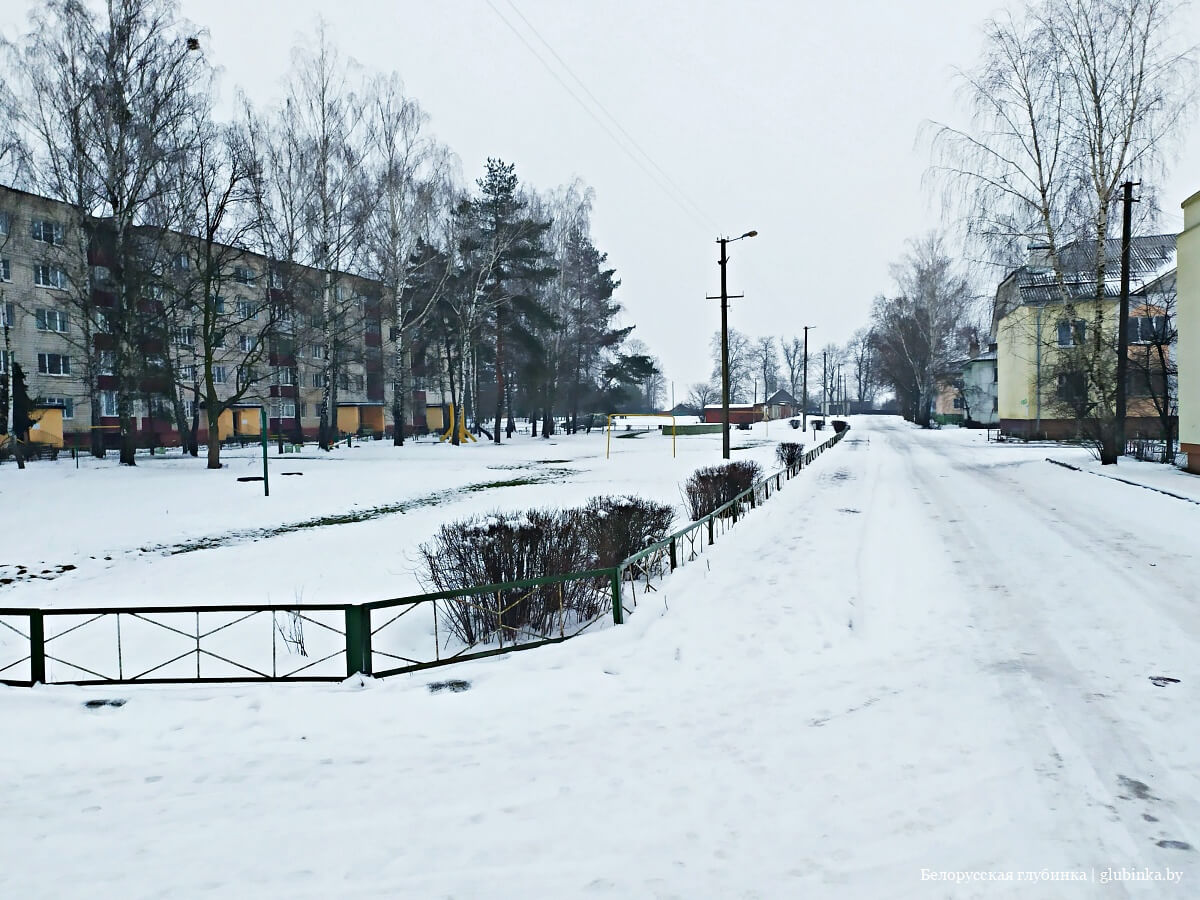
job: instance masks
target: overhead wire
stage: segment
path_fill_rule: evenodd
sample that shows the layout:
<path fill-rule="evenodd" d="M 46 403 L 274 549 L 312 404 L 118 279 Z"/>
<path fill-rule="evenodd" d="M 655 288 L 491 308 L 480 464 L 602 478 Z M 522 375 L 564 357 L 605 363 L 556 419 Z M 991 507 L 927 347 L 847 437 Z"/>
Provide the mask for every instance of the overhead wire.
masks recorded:
<path fill-rule="evenodd" d="M 491 0 L 484 0 L 498 17 L 563 88 L 613 141 L 673 203 L 694 222 L 705 227 L 712 227 L 712 221 L 697 204 L 691 201 L 683 191 L 663 173 L 662 178 L 647 166 L 569 85 L 517 27 L 503 14 Z M 599 108 L 604 108 L 578 77 L 573 73 L 562 59 L 509 0 L 509 4 L 522 20 L 578 83 Z M 658 172 L 663 171 L 645 151 L 640 148 L 607 110 L 603 110 L 616 126 Z"/>
<path fill-rule="evenodd" d="M 508 4 L 534 35 L 556 60 L 586 95 L 638 152 L 662 177 L 665 181 L 700 217 L 713 224 L 705 212 L 670 176 L 622 125 L 616 118 L 592 92 L 585 83 L 521 11 L 513 0 L 505 0 Z"/>

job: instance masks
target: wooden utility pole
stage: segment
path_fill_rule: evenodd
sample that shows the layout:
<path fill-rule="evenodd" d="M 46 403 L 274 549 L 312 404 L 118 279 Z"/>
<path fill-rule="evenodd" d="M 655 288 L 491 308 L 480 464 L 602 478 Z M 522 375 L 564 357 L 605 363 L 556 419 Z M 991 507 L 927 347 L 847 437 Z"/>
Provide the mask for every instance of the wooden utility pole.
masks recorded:
<path fill-rule="evenodd" d="M 808 331 L 815 326 L 803 326 L 804 334 L 803 366 L 802 375 L 802 396 L 801 400 L 802 408 L 802 431 L 807 431 L 807 401 L 808 397 L 807 392 L 808 356 Z"/>
<path fill-rule="evenodd" d="M 719 266 L 720 270 L 720 298 L 710 297 L 706 299 L 721 299 L 721 370 L 722 392 L 722 458 L 728 460 L 730 456 L 730 439 L 729 404 L 730 400 L 728 338 L 727 312 L 729 299 L 742 297 L 744 295 L 728 295 L 727 290 L 726 268 L 727 262 L 727 244 L 748 237 L 755 237 L 758 232 L 752 230 L 735 239 L 718 238 L 717 242 L 720 246 Z"/>
<path fill-rule="evenodd" d="M 1123 221 L 1121 251 L 1120 302 L 1118 326 L 1118 353 L 1116 369 L 1116 456 L 1124 456 L 1126 448 L 1127 377 L 1128 367 L 1128 331 L 1130 278 L 1129 265 L 1131 234 L 1132 205 L 1135 201 L 1132 196 L 1133 182 L 1127 181 L 1122 184 Z"/>

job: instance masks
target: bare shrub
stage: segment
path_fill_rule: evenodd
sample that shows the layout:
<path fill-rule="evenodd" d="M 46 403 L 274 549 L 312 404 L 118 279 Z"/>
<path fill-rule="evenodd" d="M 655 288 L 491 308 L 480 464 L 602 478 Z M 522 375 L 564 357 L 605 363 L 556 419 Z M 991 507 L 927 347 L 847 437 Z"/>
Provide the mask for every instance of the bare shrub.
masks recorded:
<path fill-rule="evenodd" d="M 684 485 L 683 491 L 689 514 L 694 521 L 701 519 L 749 488 L 761 477 L 761 469 L 758 464 L 750 461 L 739 461 L 717 466 L 706 467 L 696 470 Z"/>
<path fill-rule="evenodd" d="M 591 557 L 580 510 L 531 510 L 524 512 L 496 512 L 443 525 L 435 537 L 419 548 L 429 582 L 441 592 L 518 581 L 587 570 Z M 510 640 L 526 632 L 549 636 L 569 616 L 585 622 L 600 614 L 607 596 L 605 586 L 587 579 L 569 582 L 501 590 L 444 601 L 452 632 L 468 646 L 494 639 Z"/>
<path fill-rule="evenodd" d="M 604 496 L 592 498 L 580 511 L 594 568 L 611 568 L 648 546 L 664 539 L 675 517 L 675 510 L 671 506 L 635 496 Z"/>
<path fill-rule="evenodd" d="M 788 469 L 794 469 L 801 465 L 804 453 L 804 444 L 793 442 L 781 442 L 776 449 L 776 459 L 783 466 Z"/>

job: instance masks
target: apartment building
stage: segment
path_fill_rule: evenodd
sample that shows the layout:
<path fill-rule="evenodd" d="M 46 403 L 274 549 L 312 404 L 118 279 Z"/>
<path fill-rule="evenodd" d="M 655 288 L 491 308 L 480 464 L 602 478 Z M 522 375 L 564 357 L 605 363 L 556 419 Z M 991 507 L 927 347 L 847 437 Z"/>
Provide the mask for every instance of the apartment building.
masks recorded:
<path fill-rule="evenodd" d="M 1054 272 L 1042 250 L 1033 247 L 1027 264 L 1009 272 L 996 291 L 990 337 L 997 350 L 996 410 L 1001 431 L 1017 437 L 1069 438 L 1077 432 L 1076 420 L 1062 417 L 1060 400 L 1078 389 L 1057 364 L 1060 357 L 1090 339 L 1098 315 L 1109 334 L 1116 333 L 1120 293 L 1120 238 L 1106 242 L 1106 276 L 1102 300 L 1097 307 L 1092 248 L 1083 242 L 1064 246 L 1062 256 L 1066 292 L 1075 310 L 1071 320 Z M 1175 289 L 1176 248 L 1174 234 L 1134 237 L 1131 242 L 1130 357 L 1144 351 L 1149 339 L 1161 325 Z M 1147 383 L 1130 378 L 1127 434 L 1160 435 L 1163 427 L 1147 394 Z"/>
<path fill-rule="evenodd" d="M 395 426 L 392 414 L 394 345 L 385 324 L 390 318 L 379 282 L 344 273 L 326 273 L 298 265 L 283 266 L 249 250 L 205 244 L 187 235 L 154 233 L 155 257 L 140 289 L 138 315 L 146 320 L 135 341 L 139 364 L 133 412 L 139 446 L 178 444 L 178 420 L 196 424 L 198 441 L 208 441 L 207 415 L 202 411 L 205 347 L 212 351 L 212 378 L 218 398 L 231 406 L 218 419 L 218 439 L 259 436 L 262 409 L 266 409 L 270 434 L 316 438 L 330 373 L 339 432 L 390 436 Z M 118 435 L 117 382 L 109 314 L 116 308 L 103 223 L 90 223 L 96 238 L 83 234 L 70 205 L 0 185 L 0 373 L 8 373 L 14 360 L 22 366 L 30 394 L 38 404 L 61 409 L 63 440 L 68 446 L 87 446 L 95 430 L 113 447 Z M 433 417 L 426 408 L 427 395 L 442 405 L 438 379 L 422 375 L 405 407 L 407 433 L 424 431 Z M 329 327 L 330 311 L 336 310 L 338 327 Z"/>

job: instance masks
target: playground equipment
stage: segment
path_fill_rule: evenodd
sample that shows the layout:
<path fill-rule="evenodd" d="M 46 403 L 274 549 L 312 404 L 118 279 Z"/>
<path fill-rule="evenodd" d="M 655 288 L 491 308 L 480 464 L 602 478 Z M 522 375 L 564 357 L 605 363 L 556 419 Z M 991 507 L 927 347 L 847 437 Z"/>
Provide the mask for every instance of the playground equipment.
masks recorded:
<path fill-rule="evenodd" d="M 449 424 L 445 432 L 439 436 L 439 442 L 443 442 L 451 439 L 455 429 L 457 428 L 458 432 L 457 436 L 460 444 L 467 440 L 474 441 L 478 441 L 465 427 L 465 412 L 462 416 L 456 415 L 454 404 L 449 404 Z"/>
<path fill-rule="evenodd" d="M 671 419 L 672 454 L 673 459 L 676 455 L 675 415 L 666 414 L 643 414 L 613 413 L 606 416 L 606 458 L 610 458 L 612 423 L 614 418 L 638 418 Z"/>

